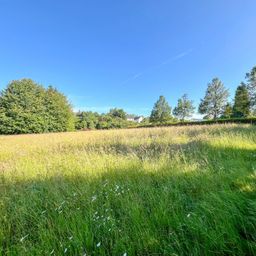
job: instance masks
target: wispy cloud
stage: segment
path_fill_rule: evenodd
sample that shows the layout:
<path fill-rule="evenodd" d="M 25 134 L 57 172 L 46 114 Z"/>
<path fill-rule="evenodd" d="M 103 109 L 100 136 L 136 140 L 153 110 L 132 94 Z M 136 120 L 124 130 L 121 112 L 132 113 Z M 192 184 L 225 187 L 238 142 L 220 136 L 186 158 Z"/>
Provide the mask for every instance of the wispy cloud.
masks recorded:
<path fill-rule="evenodd" d="M 130 81 L 131 81 L 136 79 L 142 75 L 143 75 L 143 72 L 139 72 L 141 73 L 138 73 L 125 80 L 120 84 L 123 85 L 129 82 Z"/>
<path fill-rule="evenodd" d="M 122 85 L 127 84 L 129 82 L 135 80 L 143 75 L 147 72 L 151 71 L 155 69 L 157 69 L 165 65 L 167 65 L 173 62 L 183 58 L 191 53 L 194 50 L 191 48 L 187 50 L 180 53 L 165 60 L 161 63 L 157 65 L 153 66 L 152 66 L 148 68 L 143 71 L 137 73 L 125 80 L 120 84 Z"/>
<path fill-rule="evenodd" d="M 162 65 L 166 65 L 172 62 L 180 59 L 186 56 L 192 52 L 193 51 L 192 47 L 191 49 L 189 49 L 176 55 L 172 57 L 167 59 L 160 64 L 162 67 Z"/>

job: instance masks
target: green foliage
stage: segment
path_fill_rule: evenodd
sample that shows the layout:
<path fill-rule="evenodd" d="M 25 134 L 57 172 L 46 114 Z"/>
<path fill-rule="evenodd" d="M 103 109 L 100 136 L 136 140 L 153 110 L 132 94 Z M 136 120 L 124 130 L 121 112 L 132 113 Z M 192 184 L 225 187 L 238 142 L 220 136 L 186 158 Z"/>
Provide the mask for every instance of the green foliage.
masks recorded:
<path fill-rule="evenodd" d="M 222 116 L 221 118 L 217 119 L 206 119 L 199 121 L 173 121 L 162 123 L 151 123 L 145 124 L 142 123 L 136 126 L 139 128 L 156 127 L 160 126 L 158 127 L 185 126 L 203 125 L 220 124 L 252 124 L 256 125 L 256 117 L 244 118 L 225 118 Z"/>
<path fill-rule="evenodd" d="M 108 114 L 101 114 L 101 115 L 97 113 L 82 111 L 84 112 L 78 112 L 76 115 L 77 119 L 76 120 L 76 128 L 77 130 L 96 129 L 104 129 L 121 128 L 125 128 L 131 125 L 131 122 L 126 121 L 126 117 L 125 120 L 123 116 L 124 111 L 122 110 L 117 110 L 117 112 L 115 108 L 115 110 L 111 110 Z M 118 115 L 121 113 L 123 115 Z"/>
<path fill-rule="evenodd" d="M 140 124 L 144 125 L 145 124 L 149 124 L 150 123 L 150 119 L 151 118 L 147 117 L 145 118 L 144 118 Z"/>
<path fill-rule="evenodd" d="M 51 132 L 62 131 L 70 131 L 74 130 L 75 126 L 74 125 L 74 114 L 73 114 L 71 106 L 68 101 L 65 95 L 64 95 L 56 90 L 58 89 L 51 87 L 53 86 L 49 86 L 49 87 L 46 91 L 45 103 L 46 107 L 46 111 L 48 127 L 47 131 Z"/>
<path fill-rule="evenodd" d="M 125 111 L 123 109 L 113 108 L 115 109 L 110 109 L 109 113 L 107 114 L 110 116 L 114 118 L 120 118 L 126 120 L 126 115 L 127 115 Z"/>
<path fill-rule="evenodd" d="M 218 78 L 214 78 L 211 83 L 208 84 L 207 90 L 204 99 L 201 99 L 201 102 L 199 106 L 199 113 L 204 114 L 206 114 L 206 118 L 211 118 L 216 119 L 222 114 L 224 109 L 227 102 L 227 99 L 229 95 L 227 88 L 226 90 L 223 84 Z"/>
<path fill-rule="evenodd" d="M 74 123 L 72 110 L 65 96 L 57 91 L 57 90 L 50 87 L 46 90 L 45 88 L 29 79 L 14 80 L 1 92 L 0 99 L 0 134 L 7 134 L 36 133 L 64 131 L 68 131 L 74 129 Z"/>
<path fill-rule="evenodd" d="M 51 86 L 46 89 L 28 78 L 11 82 L 0 94 L 0 134 L 42 133 L 47 132 L 56 132 L 77 130 L 122 128 L 133 127 L 140 127 L 144 125 L 171 125 L 178 122 L 178 118 L 183 121 L 192 115 L 195 108 L 185 93 L 179 100 L 176 106 L 172 112 L 177 119 L 171 116 L 172 111 L 164 96 L 160 96 L 158 100 L 154 105 L 153 109 L 149 118 L 146 117 L 140 125 L 131 121 L 127 121 L 128 115 L 123 109 L 115 108 L 111 109 L 107 114 L 101 114 L 83 111 L 74 115 L 70 104 L 64 95 Z M 200 102 L 198 110 L 200 114 L 205 114 L 204 119 L 228 119 L 232 117 L 237 118 L 245 118 L 249 116 L 256 116 L 256 65 L 250 72 L 246 74 L 247 84 L 242 83 L 237 88 L 233 106 L 227 102 L 229 92 L 218 78 L 214 78 L 208 85 L 204 98 Z"/>
<path fill-rule="evenodd" d="M 174 108 L 173 112 L 174 116 L 175 116 L 183 121 L 187 118 L 191 117 L 194 112 L 195 107 L 193 106 L 193 102 L 190 100 L 188 98 L 186 94 L 184 94 L 179 100 L 178 98 L 178 103 L 176 107 Z"/>
<path fill-rule="evenodd" d="M 131 123 L 122 117 L 110 115 L 111 114 L 104 114 L 100 116 L 98 123 L 96 127 L 96 128 L 101 129 L 106 129 L 127 128 Z"/>
<path fill-rule="evenodd" d="M 246 78 L 248 83 L 247 85 L 249 93 L 250 99 L 250 103 L 251 111 L 255 116 L 256 114 L 256 65 L 255 68 L 254 66 L 250 72 L 246 74 Z"/>
<path fill-rule="evenodd" d="M 233 115 L 233 108 L 231 103 L 227 103 L 224 108 L 222 117 L 220 117 L 225 119 L 226 117 L 227 119 L 232 117 Z"/>
<path fill-rule="evenodd" d="M 171 119 L 172 118 L 171 113 L 171 108 L 166 100 L 164 96 L 160 96 L 158 100 L 155 104 L 151 113 L 150 120 L 150 122 L 158 122 L 162 123 L 167 121 Z"/>
<path fill-rule="evenodd" d="M 248 90 L 245 84 L 244 83 L 240 83 L 242 84 L 238 86 L 236 90 L 234 103 L 233 110 L 233 116 L 236 117 L 245 117 L 249 116 L 250 110 L 250 102 Z"/>
<path fill-rule="evenodd" d="M 76 120 L 76 124 L 75 126 L 77 130 L 95 129 L 98 123 L 98 120 L 100 115 L 98 113 L 89 111 L 88 112 L 84 111 L 80 112 L 80 111 L 76 114 L 77 118 Z"/>

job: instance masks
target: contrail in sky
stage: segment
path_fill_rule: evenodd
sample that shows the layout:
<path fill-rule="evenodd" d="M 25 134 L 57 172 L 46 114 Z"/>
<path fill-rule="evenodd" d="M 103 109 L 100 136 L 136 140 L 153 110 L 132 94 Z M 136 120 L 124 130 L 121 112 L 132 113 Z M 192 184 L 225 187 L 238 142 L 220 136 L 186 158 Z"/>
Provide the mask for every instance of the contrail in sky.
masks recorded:
<path fill-rule="evenodd" d="M 194 50 L 191 48 L 172 57 L 167 59 L 161 63 L 155 66 L 150 67 L 142 72 L 139 72 L 130 77 L 122 82 L 121 85 L 127 84 L 129 82 L 135 80 L 140 77 L 145 73 L 151 70 L 153 70 L 161 67 L 162 66 L 166 65 L 170 63 L 178 60 L 186 56 L 192 52 Z"/>

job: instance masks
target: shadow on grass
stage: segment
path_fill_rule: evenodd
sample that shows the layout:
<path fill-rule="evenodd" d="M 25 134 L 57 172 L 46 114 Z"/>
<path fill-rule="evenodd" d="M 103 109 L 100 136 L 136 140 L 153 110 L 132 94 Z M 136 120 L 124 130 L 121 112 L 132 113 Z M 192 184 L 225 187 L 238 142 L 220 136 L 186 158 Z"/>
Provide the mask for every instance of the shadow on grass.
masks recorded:
<path fill-rule="evenodd" d="M 0 251 L 2 255 L 86 255 L 133 255 L 255 255 L 256 247 L 256 191 L 255 176 L 256 160 L 255 151 L 243 149 L 225 148 L 217 148 L 201 142 L 194 142 L 182 145 L 173 145 L 184 154 L 184 166 L 193 161 L 199 164 L 186 173 L 177 166 L 172 166 L 168 163 L 156 172 L 145 172 L 141 166 L 124 169 L 113 169 L 94 177 L 86 175 L 68 175 L 56 176 L 46 180 L 39 177 L 35 180 L 27 181 L 20 181 L 13 184 L 7 183 L 2 180 L 3 192 L 1 203 L 2 207 L 0 240 L 2 245 Z M 151 153 L 161 152 L 154 149 Z"/>

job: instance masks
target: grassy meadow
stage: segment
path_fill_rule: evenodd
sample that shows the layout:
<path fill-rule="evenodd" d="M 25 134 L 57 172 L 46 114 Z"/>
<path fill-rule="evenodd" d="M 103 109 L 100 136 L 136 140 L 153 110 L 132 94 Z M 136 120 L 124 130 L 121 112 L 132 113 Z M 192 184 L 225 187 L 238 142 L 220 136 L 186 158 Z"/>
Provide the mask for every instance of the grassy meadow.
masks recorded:
<path fill-rule="evenodd" d="M 256 125 L 220 125 L 135 129 L 46 134 L 36 135 L 0 136 L 0 255 L 118 255 L 122 256 L 139 255 L 256 255 Z"/>

